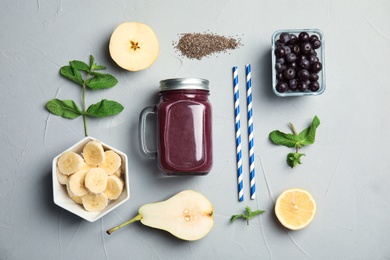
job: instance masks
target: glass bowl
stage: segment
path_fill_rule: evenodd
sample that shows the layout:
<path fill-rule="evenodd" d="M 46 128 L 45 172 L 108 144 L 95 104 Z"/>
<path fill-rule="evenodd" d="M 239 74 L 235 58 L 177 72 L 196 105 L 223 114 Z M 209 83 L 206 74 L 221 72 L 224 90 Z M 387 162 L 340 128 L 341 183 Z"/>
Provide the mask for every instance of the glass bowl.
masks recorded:
<path fill-rule="evenodd" d="M 325 77 L 325 43 L 324 36 L 321 30 L 317 29 L 285 29 L 283 30 L 279 30 L 274 32 L 272 36 L 272 87 L 275 94 L 280 97 L 308 96 L 316 96 L 322 94 L 325 90 L 326 86 Z M 322 69 L 317 73 L 313 73 L 318 75 L 318 79 L 319 87 L 317 91 L 312 91 L 308 89 L 303 91 L 297 90 L 293 90 L 289 88 L 284 92 L 279 92 L 277 86 L 279 81 L 283 81 L 287 82 L 288 80 L 281 76 L 281 72 L 277 72 L 276 67 L 278 65 L 280 69 L 280 64 L 290 67 L 292 63 L 287 63 L 286 59 L 284 56 L 285 63 L 275 56 L 275 51 L 282 41 L 280 39 L 282 33 L 288 33 L 288 34 L 297 36 L 302 32 L 307 32 L 310 36 L 313 35 L 317 36 L 321 43 L 321 47 L 314 49 L 315 53 L 310 52 L 318 58 L 318 60 L 322 65 Z M 295 68 L 296 74 L 299 69 L 299 67 Z M 305 54 L 307 59 L 310 54 Z M 287 41 L 286 46 L 291 42 Z M 295 65 L 297 66 L 297 62 Z"/>
<path fill-rule="evenodd" d="M 52 162 L 52 175 L 53 195 L 54 203 L 60 207 L 90 222 L 94 222 L 110 212 L 121 205 L 125 202 L 130 198 L 129 180 L 128 165 L 128 160 L 126 154 L 98 140 L 92 137 L 86 137 L 80 141 L 64 151 L 55 157 Z M 111 150 L 117 153 L 121 158 L 121 169 L 122 173 L 121 177 L 124 183 L 124 187 L 122 192 L 120 196 L 115 200 L 110 201 L 103 211 L 95 212 L 90 212 L 84 209 L 83 205 L 77 203 L 69 197 L 67 189 L 66 184 L 61 184 L 57 176 L 59 170 L 57 164 L 59 157 L 64 153 L 68 151 L 72 151 L 81 155 L 84 148 L 86 144 L 93 140 L 97 140 L 102 144 L 104 150 Z"/>

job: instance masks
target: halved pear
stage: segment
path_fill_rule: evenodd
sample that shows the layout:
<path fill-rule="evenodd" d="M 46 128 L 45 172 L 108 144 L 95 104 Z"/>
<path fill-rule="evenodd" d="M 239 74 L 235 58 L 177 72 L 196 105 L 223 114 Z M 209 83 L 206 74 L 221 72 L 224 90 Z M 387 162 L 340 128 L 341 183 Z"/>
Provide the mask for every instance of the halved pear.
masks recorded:
<path fill-rule="evenodd" d="M 190 241 L 199 240 L 208 234 L 214 225 L 214 209 L 212 204 L 205 196 L 198 192 L 191 190 L 185 190 L 164 201 L 154 203 L 146 204 L 139 208 L 138 215 L 132 219 L 107 231 L 108 235 L 116 230 L 128 224 L 138 221 L 147 226 L 158 229 L 164 230 L 181 239 Z"/>
<path fill-rule="evenodd" d="M 153 30 L 148 25 L 137 22 L 126 22 L 117 26 L 111 36 L 109 44 L 109 52 L 113 60 L 122 68 L 131 71 L 137 71 L 145 69 L 152 65 L 159 55 L 159 42 Z"/>

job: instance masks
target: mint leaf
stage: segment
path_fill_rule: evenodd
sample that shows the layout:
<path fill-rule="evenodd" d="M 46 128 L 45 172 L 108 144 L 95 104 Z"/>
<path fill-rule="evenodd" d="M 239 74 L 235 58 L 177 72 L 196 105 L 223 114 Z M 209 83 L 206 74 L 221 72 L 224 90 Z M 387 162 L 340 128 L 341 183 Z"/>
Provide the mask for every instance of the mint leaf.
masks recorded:
<path fill-rule="evenodd" d="M 92 68 L 94 64 L 94 56 L 92 55 L 90 55 L 90 61 L 89 66 L 92 71 Z"/>
<path fill-rule="evenodd" d="M 90 78 L 86 81 L 86 86 L 94 90 L 110 88 L 114 86 L 118 83 L 118 80 L 113 76 L 109 74 L 95 73 L 93 73 L 94 77 Z"/>
<path fill-rule="evenodd" d="M 73 119 L 78 117 L 83 114 L 82 113 L 81 111 L 75 103 L 71 100 L 66 100 L 52 99 L 46 103 L 46 107 L 52 114 L 66 118 Z"/>
<path fill-rule="evenodd" d="M 269 135 L 270 140 L 275 144 L 279 145 L 283 145 L 291 148 L 296 147 L 296 145 L 300 140 L 298 136 L 293 134 L 287 134 L 282 132 L 278 130 L 274 130 L 276 131 L 272 131 Z"/>
<path fill-rule="evenodd" d="M 250 207 L 248 206 L 245 207 L 245 212 L 246 213 L 242 214 L 233 215 L 230 219 L 231 224 L 234 221 L 239 218 L 242 218 L 246 220 L 248 226 L 249 224 L 249 220 L 255 216 L 256 216 L 265 212 L 266 211 L 260 210 L 252 211 Z"/>
<path fill-rule="evenodd" d="M 302 153 L 289 153 L 287 156 L 287 164 L 292 168 L 294 168 L 296 165 L 301 164 L 302 164 L 300 160 L 301 157 L 306 155 Z"/>
<path fill-rule="evenodd" d="M 106 69 L 106 67 L 101 65 L 96 65 L 98 64 L 94 63 L 94 58 L 91 54 L 90 56 L 90 63 L 89 67 L 90 71 L 98 70 L 102 70 Z"/>
<path fill-rule="evenodd" d="M 96 117 L 104 117 L 118 114 L 124 109 L 122 105 L 117 102 L 104 99 L 97 103 L 90 106 L 86 109 L 85 95 L 88 88 L 94 90 L 110 88 L 114 86 L 118 83 L 117 79 L 112 75 L 95 72 L 95 70 L 101 70 L 106 69 L 106 67 L 95 63 L 94 57 L 90 54 L 89 61 L 89 65 L 83 61 L 73 60 L 69 62 L 70 66 L 64 66 L 60 68 L 60 75 L 82 86 L 81 100 L 82 106 L 82 110 L 71 100 L 66 100 L 52 99 L 46 103 L 46 107 L 52 114 L 66 118 L 72 119 L 83 115 L 84 129 L 85 136 L 88 136 L 87 120 L 87 116 Z"/>
<path fill-rule="evenodd" d="M 76 83 L 80 85 L 83 85 L 84 82 L 81 74 L 78 70 L 73 68 L 70 66 L 62 66 L 60 70 L 60 74 L 66 78 L 71 80 Z"/>
<path fill-rule="evenodd" d="M 320 121 L 316 115 L 313 119 L 311 126 L 305 129 L 300 133 L 299 134 L 299 139 L 301 140 L 301 144 L 304 145 L 309 145 L 314 143 L 315 141 L 316 130 L 319 125 L 320 125 Z"/>
<path fill-rule="evenodd" d="M 92 105 L 87 109 L 86 114 L 93 117 L 104 117 L 108 116 L 115 115 L 121 112 L 124 108 L 122 105 L 115 101 L 107 100 L 108 99 L 103 99 L 103 100 L 97 103 Z"/>
<path fill-rule="evenodd" d="M 250 213 L 247 215 L 248 219 L 254 218 L 253 217 L 263 213 L 266 211 L 262 210 L 257 210 L 255 211 L 254 211 Z"/>
<path fill-rule="evenodd" d="M 101 65 L 95 65 L 94 67 L 93 65 L 93 70 L 102 70 L 106 69 L 106 67 Z"/>
<path fill-rule="evenodd" d="M 309 145 L 315 142 L 316 130 L 320 123 L 320 119 L 315 115 L 310 126 L 306 128 L 298 134 L 293 124 L 289 122 L 293 134 L 287 134 L 277 130 L 272 131 L 269 135 L 270 140 L 275 144 L 279 145 L 283 145 L 287 147 L 296 149 L 295 153 L 289 153 L 287 156 L 287 164 L 292 168 L 301 163 L 300 157 L 306 155 L 298 152 L 301 147 Z"/>
<path fill-rule="evenodd" d="M 243 214 L 239 214 L 237 215 L 233 215 L 230 220 L 230 222 L 234 222 L 236 219 L 244 217 L 244 215 Z"/>
<path fill-rule="evenodd" d="M 75 69 L 84 71 L 88 72 L 90 69 L 90 68 L 86 63 L 82 61 L 74 60 L 75 61 L 70 61 L 70 66 Z"/>

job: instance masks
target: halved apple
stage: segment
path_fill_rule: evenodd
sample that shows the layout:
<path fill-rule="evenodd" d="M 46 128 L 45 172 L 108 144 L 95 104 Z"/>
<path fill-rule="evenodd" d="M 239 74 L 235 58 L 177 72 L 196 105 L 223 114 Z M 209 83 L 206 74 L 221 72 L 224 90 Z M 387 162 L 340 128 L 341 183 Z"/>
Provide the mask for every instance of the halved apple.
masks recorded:
<path fill-rule="evenodd" d="M 153 64 L 159 55 L 159 45 L 158 40 L 153 30 L 148 25 L 137 22 L 126 22 L 117 26 L 111 36 L 109 44 L 109 52 L 113 60 L 122 68 L 131 71 L 139 71 L 147 68 Z"/>

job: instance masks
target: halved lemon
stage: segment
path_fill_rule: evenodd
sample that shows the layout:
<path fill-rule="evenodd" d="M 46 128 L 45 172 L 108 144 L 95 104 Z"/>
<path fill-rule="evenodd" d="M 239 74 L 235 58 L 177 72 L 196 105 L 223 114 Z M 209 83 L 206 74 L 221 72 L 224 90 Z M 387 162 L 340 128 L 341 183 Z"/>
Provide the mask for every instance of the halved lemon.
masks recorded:
<path fill-rule="evenodd" d="M 276 201 L 275 208 L 275 213 L 278 219 L 282 225 L 289 229 L 294 230 L 298 230 L 303 228 L 310 224 L 314 218 L 316 211 L 316 203 L 312 195 L 307 191 L 302 189 L 296 188 L 286 190 L 280 194 Z"/>

